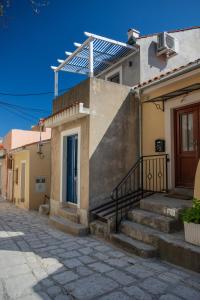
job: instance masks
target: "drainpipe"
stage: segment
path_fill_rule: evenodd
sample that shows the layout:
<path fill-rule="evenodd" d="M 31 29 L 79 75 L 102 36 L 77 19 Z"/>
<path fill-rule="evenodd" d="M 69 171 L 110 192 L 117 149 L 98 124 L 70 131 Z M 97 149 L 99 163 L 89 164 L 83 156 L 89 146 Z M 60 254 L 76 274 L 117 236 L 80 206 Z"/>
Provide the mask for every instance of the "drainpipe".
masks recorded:
<path fill-rule="evenodd" d="M 142 107 L 141 98 L 140 89 L 138 88 L 136 89 L 131 89 L 131 93 L 137 101 L 138 103 L 138 126 L 139 142 L 139 158 L 143 155 L 142 152 L 143 154 L 142 135 Z"/>

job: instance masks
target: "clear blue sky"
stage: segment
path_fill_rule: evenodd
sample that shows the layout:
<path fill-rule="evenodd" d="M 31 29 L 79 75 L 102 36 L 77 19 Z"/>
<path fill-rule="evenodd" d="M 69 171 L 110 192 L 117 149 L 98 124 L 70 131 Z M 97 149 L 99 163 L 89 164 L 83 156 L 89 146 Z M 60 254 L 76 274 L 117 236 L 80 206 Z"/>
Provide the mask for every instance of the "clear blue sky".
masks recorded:
<path fill-rule="evenodd" d="M 42 9 L 39 15 L 35 15 L 30 7 L 29 0 L 12 0 L 12 8 L 7 11 L 8 19 L 8 23 L 7 28 L 0 27 L 0 92 L 17 93 L 41 92 L 46 91 L 53 91 L 53 72 L 50 68 L 50 65 L 55 65 L 57 58 L 65 58 L 64 51 L 74 51 L 73 42 L 82 42 L 85 38 L 82 32 L 87 31 L 91 32 L 123 41 L 127 39 L 126 33 L 129 28 L 136 28 L 143 34 L 158 32 L 168 30 L 200 25 L 199 10 L 200 12 L 200 0 L 170 0 L 166 1 L 158 0 L 145 0 L 141 1 L 129 0 L 115 1 L 117 0 L 78 0 L 74 1 L 60 0 L 50 0 L 49 6 Z M 0 101 L 4 101 L 19 105 L 44 109 L 46 113 L 40 114 L 32 112 L 37 118 L 47 115 L 51 110 L 53 95 L 32 97 L 13 97 L 0 95 Z M 21 119 L 20 117 L 16 116 L 5 110 L 0 106 L 0 136 L 4 135 L 12 128 L 16 128 L 29 129 L 34 122 Z M 61 78 L 59 88 L 64 89 L 74 85 L 84 78 L 79 75 L 62 72 L 60 76 Z"/>

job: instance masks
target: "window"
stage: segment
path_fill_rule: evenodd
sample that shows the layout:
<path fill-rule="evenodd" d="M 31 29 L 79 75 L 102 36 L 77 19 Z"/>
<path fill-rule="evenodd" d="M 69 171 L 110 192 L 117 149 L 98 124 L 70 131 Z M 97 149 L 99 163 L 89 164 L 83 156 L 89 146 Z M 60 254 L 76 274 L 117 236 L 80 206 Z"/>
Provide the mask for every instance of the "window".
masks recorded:
<path fill-rule="evenodd" d="M 118 73 L 115 74 L 107 78 L 107 80 L 112 82 L 119 83 L 120 83 L 120 74 Z"/>
<path fill-rule="evenodd" d="M 107 74 L 105 77 L 105 80 L 120 84 L 122 83 L 122 66 L 121 66 L 117 68 L 116 68 L 108 73 Z"/>
<path fill-rule="evenodd" d="M 189 114 L 183 114 L 181 120 L 182 138 L 182 150 L 185 151 L 192 151 L 194 150 L 193 137 L 193 114 L 191 113 L 187 113 Z"/>

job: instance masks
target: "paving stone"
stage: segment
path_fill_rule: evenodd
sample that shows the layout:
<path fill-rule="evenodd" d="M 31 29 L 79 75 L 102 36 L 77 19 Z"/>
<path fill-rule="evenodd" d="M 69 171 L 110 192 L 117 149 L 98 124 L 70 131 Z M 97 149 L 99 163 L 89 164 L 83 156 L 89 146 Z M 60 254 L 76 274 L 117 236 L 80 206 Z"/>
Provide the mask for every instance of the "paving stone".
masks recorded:
<path fill-rule="evenodd" d="M 16 277 L 12 277 L 8 279 L 6 279 L 5 284 L 6 290 L 9 296 L 10 297 L 15 299 L 22 296 L 29 294 L 31 294 L 33 290 L 33 288 L 37 283 L 37 282 L 35 278 L 32 274 L 27 274 L 19 276 Z"/>
<path fill-rule="evenodd" d="M 52 286 L 47 289 L 47 293 L 48 293 L 50 297 L 54 297 L 58 295 L 62 292 L 61 288 L 58 286 Z"/>
<path fill-rule="evenodd" d="M 162 295 L 159 299 L 160 300 L 180 300 L 182 299 L 178 297 L 171 294 L 164 294 L 166 295 Z"/>
<path fill-rule="evenodd" d="M 107 253 L 110 257 L 119 258 L 126 256 L 124 254 L 124 253 L 117 251 L 111 251 Z"/>
<path fill-rule="evenodd" d="M 100 252 L 97 252 L 93 254 L 93 257 L 98 258 L 96 259 L 103 260 L 104 261 L 109 259 L 109 256 Z"/>
<path fill-rule="evenodd" d="M 169 283 L 174 284 L 182 280 L 183 280 L 183 278 L 171 272 L 167 272 L 160 274 L 158 277 L 158 278 L 163 280 Z"/>
<path fill-rule="evenodd" d="M 91 256 L 85 255 L 84 256 L 80 256 L 78 259 L 83 263 L 85 264 L 89 264 L 95 262 L 96 260 L 97 259 L 93 259 Z"/>
<path fill-rule="evenodd" d="M 147 269 L 142 266 L 136 265 L 132 265 L 134 266 L 131 266 L 127 268 L 126 267 L 126 271 L 130 273 L 136 277 L 137 278 L 144 279 L 148 277 L 153 276 L 153 272 Z"/>
<path fill-rule="evenodd" d="M 104 262 L 109 264 L 110 265 L 114 267 L 123 268 L 128 266 L 129 264 L 128 262 L 123 259 L 114 258 L 112 259 L 112 258 L 104 261 Z"/>
<path fill-rule="evenodd" d="M 129 295 L 134 297 L 134 299 L 139 300 L 151 300 L 153 299 L 149 293 L 148 293 L 145 291 L 144 291 L 138 287 L 136 286 L 132 286 L 124 288 L 124 291 Z"/>
<path fill-rule="evenodd" d="M 105 245 L 99 245 L 101 246 L 96 246 L 95 249 L 96 250 L 100 252 L 107 252 L 113 250 L 111 248 Z"/>
<path fill-rule="evenodd" d="M 75 268 L 82 265 L 82 262 L 81 264 L 80 260 L 73 258 L 72 259 L 68 259 L 63 262 L 64 265 L 68 268 Z"/>
<path fill-rule="evenodd" d="M 173 294 L 174 294 L 181 297 L 186 300 L 192 299 L 193 300 L 199 300 L 200 298 L 200 292 L 196 290 L 193 288 L 188 287 L 184 285 L 180 285 L 176 286 L 173 290 Z"/>
<path fill-rule="evenodd" d="M 81 266 L 76 268 L 76 272 L 81 276 L 87 276 L 92 274 L 94 272 L 87 267 L 85 266 Z"/>
<path fill-rule="evenodd" d="M 119 283 L 119 284 L 124 285 L 129 285 L 135 281 L 137 280 L 131 276 L 130 276 L 123 272 L 118 270 L 113 270 L 113 271 L 106 274 L 109 277 L 113 279 Z"/>
<path fill-rule="evenodd" d="M 93 298 L 95 299 L 99 296 L 103 295 L 110 292 L 114 290 L 118 287 L 118 284 L 114 281 L 113 280 L 99 274 L 95 274 L 75 281 L 72 283 L 66 285 L 65 287 L 68 292 L 74 297 L 81 300 L 89 300 Z"/>
<path fill-rule="evenodd" d="M 64 285 L 67 283 L 76 279 L 78 279 L 78 274 L 77 276 L 74 272 L 70 271 L 65 271 L 65 272 L 57 274 L 53 276 L 53 279 L 59 283 L 59 284 Z"/>
<path fill-rule="evenodd" d="M 18 276 L 29 273 L 30 275 L 31 271 L 31 270 L 27 264 L 23 264 L 21 265 L 10 267 L 5 267 L 0 269 L 0 278 L 4 278 L 4 279 L 13 277 Z"/>
<path fill-rule="evenodd" d="M 44 287 L 49 287 L 54 285 L 54 284 L 53 280 L 49 279 L 50 278 L 46 278 L 41 281 L 42 285 L 44 285 Z"/>
<path fill-rule="evenodd" d="M 141 287 L 145 289 L 149 292 L 155 295 L 164 293 L 166 290 L 168 286 L 168 285 L 161 281 L 157 279 L 153 278 L 149 278 L 143 281 L 143 282 L 139 284 L 140 286 Z"/>
<path fill-rule="evenodd" d="M 89 247 L 87 247 L 79 249 L 79 252 L 81 252 L 81 254 L 87 255 L 91 254 L 94 250 L 93 249 Z"/>
<path fill-rule="evenodd" d="M 158 272 L 167 272 L 169 269 L 167 267 L 163 266 L 163 264 L 155 262 L 146 262 L 146 260 L 143 264 L 144 266 Z"/>
<path fill-rule="evenodd" d="M 68 258 L 72 258 L 81 256 L 79 255 L 81 254 L 77 251 L 69 251 L 67 252 L 66 252 L 60 255 L 62 257 L 67 259 Z"/>
<path fill-rule="evenodd" d="M 105 264 L 100 262 L 98 262 L 88 265 L 96 271 L 102 273 L 108 272 L 112 270 L 113 270 L 113 268 Z"/>
<path fill-rule="evenodd" d="M 111 293 L 100 298 L 98 299 L 103 300 L 131 300 L 131 298 L 125 294 L 121 292 L 114 292 L 112 293 Z"/>
<path fill-rule="evenodd" d="M 65 294 L 61 294 L 57 295 L 54 299 L 55 300 L 69 300 L 73 299 L 69 296 Z"/>

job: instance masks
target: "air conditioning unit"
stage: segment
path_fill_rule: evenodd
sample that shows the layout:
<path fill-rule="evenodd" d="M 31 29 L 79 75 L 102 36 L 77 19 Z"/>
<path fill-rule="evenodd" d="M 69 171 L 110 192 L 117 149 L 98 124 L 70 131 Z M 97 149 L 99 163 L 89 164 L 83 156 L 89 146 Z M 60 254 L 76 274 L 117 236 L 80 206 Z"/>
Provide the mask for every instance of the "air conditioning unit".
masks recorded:
<path fill-rule="evenodd" d="M 159 33 L 157 37 L 157 54 L 158 56 L 162 55 L 166 55 L 166 57 L 170 57 L 177 54 L 178 52 L 178 41 L 174 37 L 170 35 L 166 32 L 161 32 L 163 33 Z"/>

